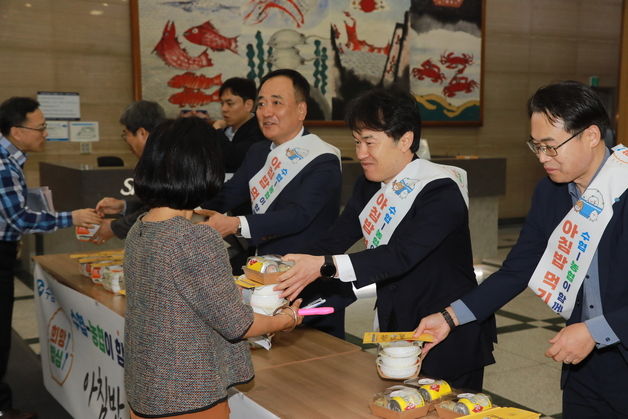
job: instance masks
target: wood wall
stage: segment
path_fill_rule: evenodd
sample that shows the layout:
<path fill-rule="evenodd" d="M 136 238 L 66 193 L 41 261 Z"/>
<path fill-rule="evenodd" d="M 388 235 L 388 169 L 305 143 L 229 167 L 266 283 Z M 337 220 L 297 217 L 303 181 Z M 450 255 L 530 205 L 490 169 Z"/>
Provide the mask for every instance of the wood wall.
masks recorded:
<path fill-rule="evenodd" d="M 500 203 L 500 218 L 523 217 L 527 211 L 532 190 L 543 173 L 535 159 L 524 144 L 529 134 L 525 104 L 528 97 L 540 86 L 560 79 L 574 79 L 586 82 L 591 75 L 599 76 L 601 86 L 617 87 L 621 30 L 622 0 L 486 0 L 484 99 L 484 125 L 480 127 L 426 128 L 423 137 L 429 139 L 432 155 L 473 155 L 507 158 L 507 192 Z M 36 164 L 41 160 L 95 164 L 96 155 L 120 155 L 131 166 L 135 160 L 119 137 L 121 128 L 117 122 L 119 115 L 132 98 L 132 83 L 129 6 L 127 0 L 111 0 L 107 2 L 91 0 L 1 0 L 0 5 L 0 100 L 15 95 L 35 95 L 38 90 L 77 91 L 81 93 L 82 117 L 86 120 L 99 120 L 101 129 L 101 140 L 90 155 L 80 155 L 78 144 L 49 143 L 45 153 L 31 155 L 26 167 L 28 182 L 33 185 L 40 183 Z M 312 127 L 312 131 L 341 148 L 344 155 L 353 156 L 353 140 L 345 127 Z M 102 15 L 90 15 L 91 10 L 102 10 Z"/>

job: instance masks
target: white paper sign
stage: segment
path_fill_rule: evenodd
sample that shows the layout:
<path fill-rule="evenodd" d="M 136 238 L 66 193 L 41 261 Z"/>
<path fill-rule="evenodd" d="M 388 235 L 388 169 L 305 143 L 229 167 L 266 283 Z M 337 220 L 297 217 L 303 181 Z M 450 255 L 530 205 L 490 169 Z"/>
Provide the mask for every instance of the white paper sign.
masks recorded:
<path fill-rule="evenodd" d="M 46 121 L 48 134 L 47 139 L 49 141 L 69 141 L 69 121 Z"/>
<path fill-rule="evenodd" d="M 37 93 L 37 99 L 40 105 L 40 108 L 47 120 L 80 120 L 80 95 L 76 92 L 49 92 L 41 91 Z"/>
<path fill-rule="evenodd" d="M 94 142 L 99 141 L 99 127 L 98 122 L 94 121 L 70 121 L 70 141 L 77 142 Z"/>
<path fill-rule="evenodd" d="M 34 271 L 35 296 L 41 351 L 42 372 L 45 387 L 62 406 L 75 418 L 88 419 L 129 419 L 129 409 L 124 386 L 124 318 L 92 299 L 58 282 L 37 264 Z"/>

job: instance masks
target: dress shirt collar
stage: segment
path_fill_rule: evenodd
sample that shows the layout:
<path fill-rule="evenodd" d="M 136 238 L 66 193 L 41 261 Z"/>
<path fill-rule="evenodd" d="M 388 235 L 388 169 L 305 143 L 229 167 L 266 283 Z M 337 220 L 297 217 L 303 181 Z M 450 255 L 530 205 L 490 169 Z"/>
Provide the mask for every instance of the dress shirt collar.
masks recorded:
<path fill-rule="evenodd" d="M 581 195 L 578 189 L 576 184 L 574 182 L 570 182 L 568 185 L 568 190 L 574 201 L 579 199 Z M 609 149 L 605 147 L 605 154 L 603 159 L 592 179 L 590 185 L 599 173 L 602 168 L 606 162 L 610 155 Z"/>
<path fill-rule="evenodd" d="M 288 141 L 288 142 L 300 137 L 304 135 L 304 127 L 302 126 L 299 132 L 295 137 Z M 273 142 L 271 140 L 271 145 L 270 147 L 271 151 L 278 146 Z"/>
<path fill-rule="evenodd" d="M 26 161 L 26 155 L 20 150 L 12 143 L 8 139 L 1 135 L 0 136 L 0 147 L 3 149 L 2 152 L 6 157 L 10 157 L 14 159 L 22 167 Z"/>

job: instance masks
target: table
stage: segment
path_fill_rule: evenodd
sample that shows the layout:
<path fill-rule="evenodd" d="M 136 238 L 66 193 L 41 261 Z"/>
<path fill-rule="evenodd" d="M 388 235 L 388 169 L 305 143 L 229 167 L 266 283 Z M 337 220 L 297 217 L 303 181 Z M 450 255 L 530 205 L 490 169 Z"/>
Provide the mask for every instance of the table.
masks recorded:
<path fill-rule="evenodd" d="M 391 381 L 384 381 L 378 377 L 375 366 L 375 355 L 365 352 L 359 351 L 334 355 L 319 359 L 312 359 L 299 363 L 285 364 L 257 373 L 253 383 L 237 388 L 245 395 L 279 417 L 285 418 L 373 418 L 367 405 L 375 394 L 396 383 Z"/>
<path fill-rule="evenodd" d="M 256 349 L 251 352 L 256 375 L 252 382 L 237 388 L 239 397 L 233 397 L 233 404 L 244 401 L 255 410 L 255 416 L 278 417 L 370 417 L 368 403 L 372 395 L 395 383 L 381 380 L 375 371 L 375 355 L 361 351 L 360 347 L 314 329 L 298 328 L 292 332 L 275 334 L 271 351 Z M 56 375 L 66 374 L 64 380 L 56 380 L 47 368 L 43 368 L 46 387 L 74 417 L 99 417 L 102 404 L 94 403 L 97 391 L 92 399 L 90 383 L 85 387 L 85 380 L 92 377 L 91 373 L 103 374 L 111 391 L 122 391 L 121 403 L 125 404 L 122 369 L 116 366 L 116 357 L 99 348 L 99 342 L 91 344 L 97 334 L 92 332 L 92 322 L 101 324 L 104 336 L 117 336 L 122 342 L 126 297 L 113 295 L 80 274 L 78 263 L 66 254 L 35 256 L 40 338 L 41 343 L 50 341 L 52 332 L 50 318 L 60 311 L 54 308 L 42 309 L 45 304 L 52 304 L 46 298 L 46 289 L 53 289 L 59 309 L 67 311 L 68 320 L 63 327 L 74 333 L 72 348 L 67 342 L 64 348 L 74 362 L 73 367 L 57 370 Z M 83 316 L 90 325 L 86 337 L 77 329 L 76 314 Z M 50 358 L 50 348 L 42 343 L 42 363 Z M 78 394 L 62 394 L 67 389 Z M 91 369 L 85 374 L 86 365 L 92 365 Z"/>

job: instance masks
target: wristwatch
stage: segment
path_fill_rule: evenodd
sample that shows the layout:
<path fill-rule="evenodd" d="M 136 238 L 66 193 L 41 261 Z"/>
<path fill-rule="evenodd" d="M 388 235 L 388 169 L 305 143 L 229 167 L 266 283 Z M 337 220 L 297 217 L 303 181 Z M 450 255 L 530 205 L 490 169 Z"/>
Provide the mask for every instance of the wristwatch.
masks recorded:
<path fill-rule="evenodd" d="M 336 274 L 337 270 L 332 256 L 330 255 L 325 255 L 324 258 L 324 263 L 321 267 L 320 269 L 320 273 L 321 277 L 328 279 L 329 279 L 333 278 Z"/>
<path fill-rule="evenodd" d="M 238 220 L 239 220 L 237 228 L 235 234 L 236 237 L 242 237 L 242 225 L 241 220 L 238 216 Z"/>

